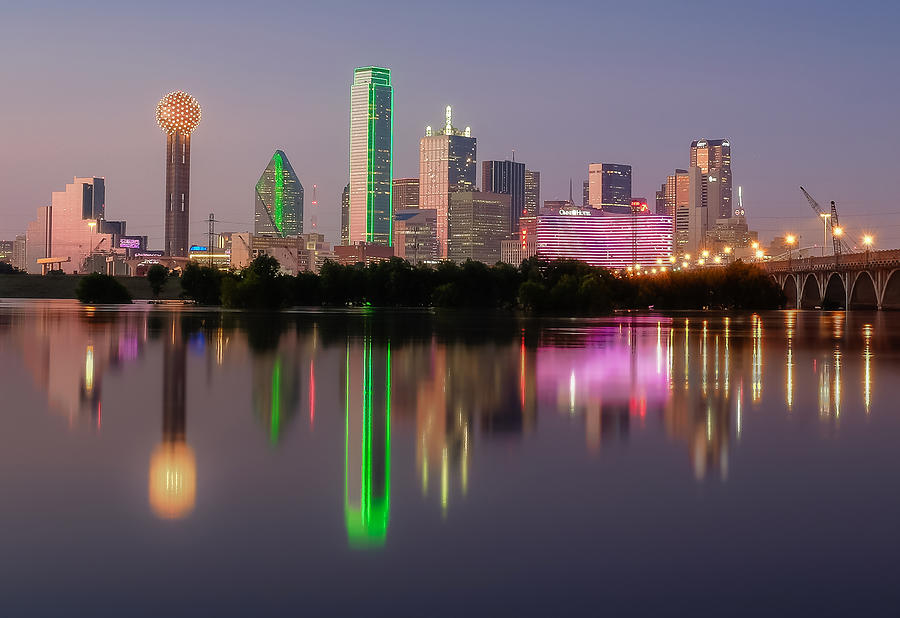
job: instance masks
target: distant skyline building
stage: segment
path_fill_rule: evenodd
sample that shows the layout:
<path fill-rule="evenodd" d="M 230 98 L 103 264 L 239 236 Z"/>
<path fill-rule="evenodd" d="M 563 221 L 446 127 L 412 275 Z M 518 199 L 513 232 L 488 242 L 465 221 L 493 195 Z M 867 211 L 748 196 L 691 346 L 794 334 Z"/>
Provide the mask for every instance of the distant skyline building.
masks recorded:
<path fill-rule="evenodd" d="M 632 165 L 608 163 L 590 163 L 589 168 L 589 205 L 608 212 L 622 214 L 631 212 L 632 182 Z"/>
<path fill-rule="evenodd" d="M 392 208 L 395 213 L 400 210 L 404 209 L 415 208 L 419 207 L 419 196 L 420 184 L 418 176 L 409 178 L 395 178 L 392 182 Z"/>
<path fill-rule="evenodd" d="M 438 251 L 436 231 L 437 221 L 437 214 L 435 209 L 406 208 L 394 211 L 394 255 L 415 264 L 424 261 L 434 261 L 437 257 Z"/>
<path fill-rule="evenodd" d="M 449 219 L 450 193 L 476 190 L 476 165 L 477 145 L 476 138 L 472 136 L 470 127 L 460 130 L 452 125 L 452 108 L 448 105 L 445 110 L 445 122 L 442 128 L 435 130 L 430 126 L 426 127 L 425 134 L 420 141 L 419 176 L 419 208 L 436 210 L 436 233 L 439 258 L 446 259 L 449 255 Z"/>
<path fill-rule="evenodd" d="M 707 176 L 708 182 L 718 182 L 715 196 L 711 196 L 707 206 L 715 211 L 717 218 L 730 218 L 732 214 L 732 165 L 730 140 L 726 139 L 709 140 L 705 139 L 692 141 L 690 148 L 690 166 L 699 168 L 703 174 Z"/>
<path fill-rule="evenodd" d="M 366 242 L 392 246 L 392 126 L 393 91 L 389 69 L 369 66 L 355 69 L 351 93 L 350 130 L 350 189 L 348 243 Z"/>
<path fill-rule="evenodd" d="M 506 160 L 500 161 L 482 161 L 482 191 L 510 196 L 510 205 L 509 232 L 514 233 L 518 231 L 519 219 L 523 216 L 525 207 L 525 163 Z"/>
<path fill-rule="evenodd" d="M 539 211 L 541 202 L 540 197 L 541 190 L 540 185 L 540 171 L 525 169 L 525 202 L 523 216 L 530 217 L 536 217 Z"/>
<path fill-rule="evenodd" d="M 589 188 L 590 184 L 588 179 L 583 182 L 583 194 L 582 205 L 586 207 L 590 205 Z"/>
<path fill-rule="evenodd" d="M 257 182 L 255 190 L 255 223 L 254 232 L 258 235 L 287 237 L 303 234 L 303 215 L 304 189 L 283 151 L 277 149 Z"/>
<path fill-rule="evenodd" d="M 349 183 L 343 188 L 341 199 L 341 245 L 349 245 L 349 218 L 350 196 L 350 186 Z"/>
<path fill-rule="evenodd" d="M 156 111 L 157 124 L 167 133 L 166 167 L 165 230 L 165 255 L 187 257 L 189 248 L 190 196 L 190 166 L 191 136 L 201 120 L 201 109 L 196 99 L 188 93 L 181 91 L 175 91 L 168 94 L 159 101 Z"/>
<path fill-rule="evenodd" d="M 676 169 L 673 175 L 668 175 L 665 187 L 665 200 L 666 216 L 671 216 L 673 220 L 673 235 L 674 251 L 680 255 L 689 250 L 689 235 L 691 190 L 689 170 L 681 169 Z"/>
<path fill-rule="evenodd" d="M 469 259 L 492 265 L 501 259 L 501 241 L 511 238 L 510 230 L 511 195 L 480 191 L 451 193 L 450 198 L 450 259 L 457 262 L 463 262 Z"/>

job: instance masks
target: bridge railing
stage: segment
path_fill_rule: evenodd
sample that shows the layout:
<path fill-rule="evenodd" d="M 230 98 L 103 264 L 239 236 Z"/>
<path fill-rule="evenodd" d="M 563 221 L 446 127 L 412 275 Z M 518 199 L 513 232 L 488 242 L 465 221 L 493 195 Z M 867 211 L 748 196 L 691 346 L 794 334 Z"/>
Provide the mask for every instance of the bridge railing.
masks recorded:
<path fill-rule="evenodd" d="M 770 272 L 841 270 L 859 270 L 868 268 L 887 267 L 900 267 L 900 249 L 893 249 L 846 254 L 841 255 L 838 262 L 834 256 L 799 258 L 766 262 L 763 266 Z"/>

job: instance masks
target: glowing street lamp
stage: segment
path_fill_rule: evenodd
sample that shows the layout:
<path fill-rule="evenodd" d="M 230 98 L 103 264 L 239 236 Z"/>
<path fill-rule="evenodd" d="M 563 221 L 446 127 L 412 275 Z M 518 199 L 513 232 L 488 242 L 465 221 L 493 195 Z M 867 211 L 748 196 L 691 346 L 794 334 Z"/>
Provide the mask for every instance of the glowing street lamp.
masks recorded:
<path fill-rule="evenodd" d="M 762 259 L 764 256 L 764 251 L 760 249 L 757 249 L 755 254 L 757 259 Z"/>
<path fill-rule="evenodd" d="M 785 236 L 785 242 L 788 246 L 789 262 L 789 270 L 792 270 L 792 247 L 796 242 L 796 238 L 793 234 L 789 234 Z"/>
<path fill-rule="evenodd" d="M 866 264 L 868 267 L 869 261 L 869 255 L 870 249 L 874 239 L 871 235 L 865 235 L 863 238 L 863 243 L 865 247 L 866 255 Z"/>
<path fill-rule="evenodd" d="M 716 264 L 720 264 L 722 261 L 722 260 L 721 256 L 718 255 L 714 257 L 714 261 Z"/>
<path fill-rule="evenodd" d="M 703 250 L 702 253 L 702 257 L 704 258 L 708 258 L 710 254 L 711 253 L 707 250 Z"/>

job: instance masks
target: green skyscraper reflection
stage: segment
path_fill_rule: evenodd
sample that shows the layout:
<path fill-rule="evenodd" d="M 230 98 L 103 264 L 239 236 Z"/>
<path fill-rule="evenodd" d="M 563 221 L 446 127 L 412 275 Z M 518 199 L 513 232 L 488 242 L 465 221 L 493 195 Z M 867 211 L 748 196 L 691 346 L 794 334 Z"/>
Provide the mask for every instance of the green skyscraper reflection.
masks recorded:
<path fill-rule="evenodd" d="M 344 511 L 349 543 L 352 548 L 381 547 L 385 542 L 389 520 L 390 500 L 390 415 L 391 393 L 391 357 L 390 344 L 377 345 L 367 336 L 362 342 L 348 341 L 343 377 L 345 417 L 345 470 Z"/>

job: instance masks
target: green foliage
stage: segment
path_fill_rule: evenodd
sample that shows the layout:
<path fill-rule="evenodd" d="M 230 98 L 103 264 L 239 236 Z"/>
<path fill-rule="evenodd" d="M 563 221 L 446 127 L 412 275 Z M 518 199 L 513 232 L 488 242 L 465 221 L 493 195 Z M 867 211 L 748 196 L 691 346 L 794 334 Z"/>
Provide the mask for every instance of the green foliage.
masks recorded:
<path fill-rule="evenodd" d="M 327 260 L 319 274 L 304 272 L 295 277 L 282 274 L 276 259 L 265 255 L 257 258 L 240 273 L 227 274 L 193 264 L 186 268 L 181 282 L 186 295 L 204 304 L 223 304 L 228 307 L 256 309 L 277 309 L 289 306 L 322 306 L 430 307 L 474 310 L 519 309 L 535 314 L 588 315 L 604 314 L 616 309 L 770 309 L 781 307 L 785 300 L 780 289 L 761 268 L 739 262 L 723 267 L 628 277 L 617 276 L 605 269 L 570 260 L 547 262 L 534 258 L 524 261 L 519 268 L 500 263 L 493 266 L 471 261 L 460 264 L 445 261 L 435 266 L 413 265 L 399 258 L 374 263 L 346 266 Z"/>
<path fill-rule="evenodd" d="M 216 305 L 221 304 L 223 273 L 217 269 L 206 266 L 201 266 L 194 262 L 190 262 L 185 268 L 181 277 L 181 285 L 184 296 L 202 305 Z"/>
<path fill-rule="evenodd" d="M 130 304 L 132 299 L 126 288 L 112 276 L 96 273 L 92 273 L 81 279 L 76 287 L 76 296 L 80 302 L 87 304 Z"/>
<path fill-rule="evenodd" d="M 168 269 L 164 266 L 160 264 L 152 264 L 145 275 L 155 298 L 158 298 L 164 286 L 169 275 Z"/>
<path fill-rule="evenodd" d="M 267 255 L 260 255 L 246 268 L 236 276 L 229 276 L 224 280 L 221 290 L 221 300 L 225 307 L 251 309 L 277 309 L 286 306 L 296 293 L 296 280 L 280 273 L 279 261 Z"/>
<path fill-rule="evenodd" d="M 10 264 L 6 262 L 0 262 L 0 274 L 20 274 L 24 272 L 15 268 Z"/>

